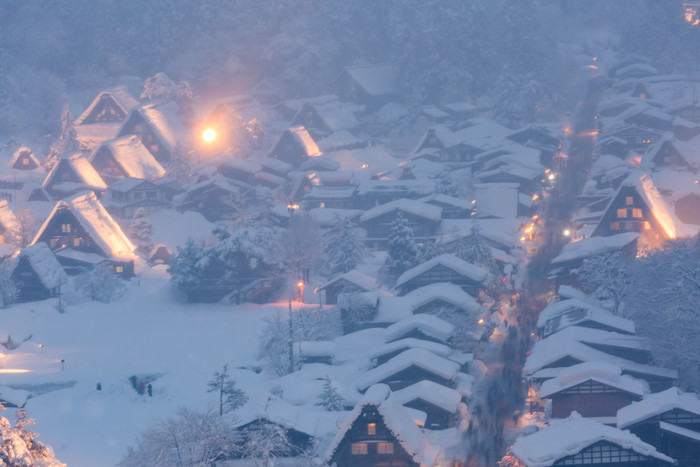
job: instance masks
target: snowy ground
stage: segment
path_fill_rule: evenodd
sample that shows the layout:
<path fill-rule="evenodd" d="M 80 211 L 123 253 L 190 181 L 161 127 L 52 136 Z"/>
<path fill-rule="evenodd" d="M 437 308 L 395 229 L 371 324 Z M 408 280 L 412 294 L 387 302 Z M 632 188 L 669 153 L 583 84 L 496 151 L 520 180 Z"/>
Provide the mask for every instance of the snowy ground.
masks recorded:
<path fill-rule="evenodd" d="M 276 306 L 243 305 L 235 307 L 226 304 L 204 305 L 187 305 L 175 301 L 164 272 L 158 270 L 142 275 L 139 285 L 131 284 L 125 297 L 112 304 L 89 302 L 68 306 L 63 314 L 57 313 L 55 300 L 15 306 L 3 312 L 2 334 L 11 333 L 14 341 L 32 334 L 31 339 L 12 352 L 0 348 L 5 357 L 0 362 L 5 369 L 26 369 L 30 373 L 0 373 L 0 393 L 17 394 L 5 388 L 26 389 L 32 394 L 51 391 L 28 400 L 29 414 L 36 419 L 40 439 L 53 447 L 59 459 L 71 466 L 113 465 L 124 455 L 127 446 L 133 443 L 136 435 L 160 418 L 172 416 L 178 406 L 203 409 L 215 402 L 213 395 L 206 392 L 206 384 L 212 373 L 228 362 L 231 368 L 256 365 L 257 337 L 264 325 L 264 317 L 275 310 Z M 237 369 L 233 375 L 240 387 L 250 393 L 266 387 L 267 376 Z M 152 374 L 153 397 L 137 395 L 127 378 L 133 375 L 144 377 Z M 102 384 L 102 391 L 95 390 L 98 382 Z"/>

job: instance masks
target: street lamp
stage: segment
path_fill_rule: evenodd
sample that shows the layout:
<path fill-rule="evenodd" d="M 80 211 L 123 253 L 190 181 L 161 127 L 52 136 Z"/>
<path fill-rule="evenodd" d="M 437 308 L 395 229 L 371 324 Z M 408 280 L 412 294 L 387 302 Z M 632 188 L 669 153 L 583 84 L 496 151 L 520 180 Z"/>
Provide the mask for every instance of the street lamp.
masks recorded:
<path fill-rule="evenodd" d="M 304 288 L 304 283 L 303 281 L 299 281 L 297 284 L 297 293 L 298 301 L 302 303 L 304 302 L 303 290 Z"/>
<path fill-rule="evenodd" d="M 217 136 L 217 134 L 215 130 L 211 128 L 206 128 L 202 133 L 202 139 L 207 143 L 212 143 L 216 140 Z"/>

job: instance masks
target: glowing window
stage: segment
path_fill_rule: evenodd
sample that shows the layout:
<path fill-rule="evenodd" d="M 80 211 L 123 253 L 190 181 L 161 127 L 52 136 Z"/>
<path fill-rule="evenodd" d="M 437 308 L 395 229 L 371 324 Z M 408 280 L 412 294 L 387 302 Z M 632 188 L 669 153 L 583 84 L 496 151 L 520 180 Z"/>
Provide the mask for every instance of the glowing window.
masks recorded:
<path fill-rule="evenodd" d="M 368 447 L 367 443 L 352 443 L 351 448 L 351 454 L 354 455 L 367 455 L 368 453 Z"/>
<path fill-rule="evenodd" d="M 627 209 L 623 208 L 621 209 L 617 209 L 617 218 L 626 218 L 627 216 Z"/>
<path fill-rule="evenodd" d="M 638 219 L 643 217 L 642 211 L 643 210 L 639 208 L 636 208 L 632 209 L 632 217 L 634 218 L 638 218 Z"/>
<path fill-rule="evenodd" d="M 367 434 L 370 435 L 376 435 L 376 424 L 374 423 L 368 423 L 367 426 Z"/>
<path fill-rule="evenodd" d="M 321 208 L 325 208 L 325 203 L 323 202 L 321 202 L 320 205 Z"/>
<path fill-rule="evenodd" d="M 381 442 L 377 444 L 377 454 L 393 454 L 394 452 L 394 447 L 393 443 L 387 442 Z"/>
<path fill-rule="evenodd" d="M 650 230 L 651 228 L 650 223 L 647 221 L 645 221 L 644 224 L 644 229 L 646 230 Z"/>
<path fill-rule="evenodd" d="M 82 239 L 80 238 L 74 238 L 73 241 L 73 246 L 77 247 L 81 245 L 82 241 Z"/>
<path fill-rule="evenodd" d="M 634 204 L 634 197 L 632 196 L 627 196 L 625 199 L 625 204 L 629 206 Z"/>
<path fill-rule="evenodd" d="M 123 273 L 123 266 L 116 266 L 115 268 L 115 272 L 118 273 Z"/>
<path fill-rule="evenodd" d="M 621 227 L 619 222 L 612 222 L 610 225 L 610 229 L 613 230 L 621 230 Z"/>
<path fill-rule="evenodd" d="M 70 233 L 71 231 L 71 224 L 62 224 L 61 227 L 61 232 L 64 233 Z"/>
<path fill-rule="evenodd" d="M 26 159 L 22 159 L 22 165 L 29 165 L 29 160 L 25 158 Z"/>

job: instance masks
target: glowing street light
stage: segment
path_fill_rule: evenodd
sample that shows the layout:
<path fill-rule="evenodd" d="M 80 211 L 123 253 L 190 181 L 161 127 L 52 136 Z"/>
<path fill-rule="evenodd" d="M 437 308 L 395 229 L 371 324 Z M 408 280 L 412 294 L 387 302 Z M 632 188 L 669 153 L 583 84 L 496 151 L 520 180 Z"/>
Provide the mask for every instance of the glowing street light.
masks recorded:
<path fill-rule="evenodd" d="M 202 138 L 205 142 L 210 143 L 214 142 L 217 138 L 217 134 L 215 130 L 211 128 L 206 128 L 202 133 Z"/>
<path fill-rule="evenodd" d="M 570 229 L 566 229 L 563 231 L 563 235 L 566 237 L 568 237 L 572 234 L 571 233 Z"/>
<path fill-rule="evenodd" d="M 555 175 L 554 173 L 550 173 L 548 176 L 548 180 L 551 182 L 553 182 L 555 179 Z"/>
<path fill-rule="evenodd" d="M 303 281 L 299 281 L 297 284 L 298 292 L 297 290 L 298 296 L 298 301 L 302 303 L 303 303 L 303 295 L 304 283 Z"/>

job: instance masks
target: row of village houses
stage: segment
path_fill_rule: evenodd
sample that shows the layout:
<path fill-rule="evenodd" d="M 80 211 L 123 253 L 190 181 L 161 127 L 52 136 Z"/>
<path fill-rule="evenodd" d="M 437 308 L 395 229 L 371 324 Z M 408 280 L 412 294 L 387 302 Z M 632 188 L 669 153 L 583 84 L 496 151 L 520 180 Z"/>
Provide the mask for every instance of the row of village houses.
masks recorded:
<path fill-rule="evenodd" d="M 614 252 L 635 256 L 640 248 L 660 248 L 665 240 L 697 234 L 700 193 L 697 187 L 697 172 L 700 167 L 700 152 L 695 130 L 700 120 L 700 105 L 694 101 L 696 80 L 686 76 L 660 76 L 648 63 L 633 61 L 622 68 L 625 77 L 613 75 L 613 92 L 599 104 L 600 128 L 597 150 L 572 228 L 578 237 L 551 261 L 550 277 L 559 287 L 559 300 L 551 302 L 540 314 L 537 325 L 539 339 L 525 363 L 524 373 L 530 384 L 529 400 L 532 411 L 539 411 L 551 426 L 517 439 L 507 458 L 510 464 L 531 467 L 547 465 L 624 465 L 647 466 L 673 465 L 700 466 L 700 400 L 697 394 L 683 392 L 676 387 L 678 371 L 654 366 L 650 342 L 636 335 L 634 322 L 619 316 L 579 290 L 575 271 L 587 257 Z M 691 89 L 689 98 L 670 101 L 664 92 L 685 85 Z"/>

